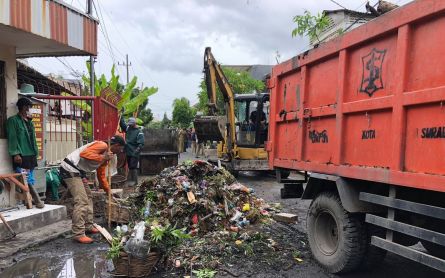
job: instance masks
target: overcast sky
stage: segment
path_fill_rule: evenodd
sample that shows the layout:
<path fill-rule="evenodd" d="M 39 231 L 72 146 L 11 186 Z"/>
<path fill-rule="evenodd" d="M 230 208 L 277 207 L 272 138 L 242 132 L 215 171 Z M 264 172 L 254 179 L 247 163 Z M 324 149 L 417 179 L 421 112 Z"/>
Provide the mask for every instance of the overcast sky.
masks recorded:
<path fill-rule="evenodd" d="M 188 0 L 94 0 L 101 21 L 99 31 L 99 53 L 96 66 L 96 73 L 109 75 L 111 64 L 124 61 L 124 55 L 128 53 L 131 64 L 130 77 L 134 75 L 139 77 L 138 85 L 159 87 L 158 93 L 150 98 L 149 106 L 153 111 L 155 117 L 160 118 L 165 111 L 170 115 L 174 98 L 185 97 L 191 100 L 192 104 L 196 103 L 199 83 L 202 78 L 203 57 L 204 47 L 210 46 L 217 60 L 223 64 L 276 64 L 277 52 L 281 61 L 287 60 L 308 48 L 308 42 L 304 39 L 291 37 L 291 32 L 294 27 L 292 17 L 307 10 L 313 13 L 341 8 L 330 0 Z M 71 71 L 54 58 L 36 58 L 29 61 L 32 66 L 45 73 L 51 72 L 69 77 Z M 85 72 L 85 58 L 77 57 L 61 58 L 79 73 Z M 335 0 L 341 5 L 349 9 L 364 11 L 366 0 Z M 67 0 L 64 1 L 84 11 L 85 7 L 85 0 Z M 125 67 L 117 66 L 122 82 L 125 83 L 126 76 Z M 408 0 L 391 0 L 400 5 L 412 1 Z M 111 51 L 106 39 L 106 33 L 111 43 Z M 373 5 L 378 0 L 370 0 Z"/>

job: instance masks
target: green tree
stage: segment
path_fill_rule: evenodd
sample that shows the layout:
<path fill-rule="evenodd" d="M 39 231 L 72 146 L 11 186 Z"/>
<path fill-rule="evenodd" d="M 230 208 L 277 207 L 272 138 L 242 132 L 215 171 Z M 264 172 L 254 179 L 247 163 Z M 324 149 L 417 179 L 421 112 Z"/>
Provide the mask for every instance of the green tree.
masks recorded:
<path fill-rule="evenodd" d="M 138 118 L 142 121 L 141 126 L 147 126 L 151 121 L 152 123 L 153 118 L 153 114 L 150 108 L 146 107 L 145 108 L 140 111 L 139 110 Z"/>
<path fill-rule="evenodd" d="M 235 94 L 243 94 L 255 92 L 262 92 L 265 88 L 265 84 L 261 80 L 257 80 L 251 77 L 249 73 L 244 71 L 238 71 L 225 67 L 221 67 L 232 89 Z M 198 97 L 199 103 L 196 105 L 197 109 L 205 114 L 208 114 L 208 101 L 207 88 L 204 80 L 202 80 L 199 87 Z M 224 115 L 224 102 L 222 94 L 217 86 L 217 108 L 220 115 Z"/>
<path fill-rule="evenodd" d="M 192 107 L 190 106 L 190 102 L 187 98 L 183 97 L 179 99 L 175 99 L 173 102 L 172 123 L 173 125 L 181 128 L 185 128 L 190 126 L 192 121 L 196 114 L 196 110 Z"/>
<path fill-rule="evenodd" d="M 297 23 L 297 27 L 292 31 L 292 37 L 299 36 L 308 36 L 311 42 L 318 41 L 316 42 L 321 43 L 319 36 L 324 29 L 329 26 L 329 20 L 325 13 L 317 14 L 317 16 L 313 16 L 309 11 L 305 11 L 303 15 L 298 15 L 293 18 L 293 22 Z"/>
<path fill-rule="evenodd" d="M 168 117 L 166 112 L 165 111 L 163 118 L 161 122 L 161 128 L 169 128 L 170 124 L 171 126 L 171 121 Z"/>
<path fill-rule="evenodd" d="M 147 128 L 154 129 L 162 129 L 162 122 L 160 121 L 153 121 L 151 122 L 147 125 L 146 126 Z"/>

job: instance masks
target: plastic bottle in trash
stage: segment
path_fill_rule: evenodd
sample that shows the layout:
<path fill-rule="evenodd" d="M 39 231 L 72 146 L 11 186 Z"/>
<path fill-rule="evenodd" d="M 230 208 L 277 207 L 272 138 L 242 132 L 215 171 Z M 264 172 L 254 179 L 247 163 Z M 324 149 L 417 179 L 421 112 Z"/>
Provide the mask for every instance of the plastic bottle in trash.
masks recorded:
<path fill-rule="evenodd" d="M 127 242 L 124 248 L 125 251 L 130 254 L 137 257 L 142 258 L 146 257 L 150 251 L 150 242 L 146 240 L 144 240 L 145 226 L 145 221 L 141 221 L 136 224 L 134 228 L 134 232 L 132 233 L 131 237 Z"/>
<path fill-rule="evenodd" d="M 150 212 L 151 202 L 149 201 L 147 201 L 146 204 L 144 211 L 144 218 L 146 218 L 150 216 Z"/>

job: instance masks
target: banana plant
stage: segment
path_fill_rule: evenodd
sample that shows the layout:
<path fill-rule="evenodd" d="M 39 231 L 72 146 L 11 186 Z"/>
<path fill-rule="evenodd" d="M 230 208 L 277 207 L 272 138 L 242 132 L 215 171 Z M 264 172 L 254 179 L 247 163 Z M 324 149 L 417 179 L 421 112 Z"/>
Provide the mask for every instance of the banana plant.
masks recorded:
<path fill-rule="evenodd" d="M 135 75 L 132 79 L 123 89 L 119 90 L 119 75 L 116 75 L 114 64 L 111 69 L 111 77 L 108 81 L 103 73 L 98 79 L 95 74 L 95 81 L 94 85 L 95 91 L 95 96 L 100 96 L 103 90 L 108 87 L 114 92 L 118 92 L 121 97 L 120 101 L 117 103 L 117 107 L 120 111 L 124 110 L 126 115 L 132 115 L 137 116 L 139 109 L 144 103 L 148 97 L 154 94 L 159 90 L 155 87 L 144 87 L 137 96 L 132 98 L 132 93 L 136 86 L 138 78 Z M 72 103 L 81 109 L 90 113 L 91 114 L 92 109 L 90 105 L 84 101 L 73 100 Z M 91 67 L 89 62 L 85 62 L 88 70 L 88 76 L 84 75 L 81 77 L 85 87 L 89 87 L 90 85 Z M 91 118 L 88 122 L 84 122 L 84 129 L 88 132 L 91 128 Z M 142 125 L 143 121 L 136 117 L 136 121 L 138 125 Z M 64 96 L 69 94 L 63 93 Z"/>

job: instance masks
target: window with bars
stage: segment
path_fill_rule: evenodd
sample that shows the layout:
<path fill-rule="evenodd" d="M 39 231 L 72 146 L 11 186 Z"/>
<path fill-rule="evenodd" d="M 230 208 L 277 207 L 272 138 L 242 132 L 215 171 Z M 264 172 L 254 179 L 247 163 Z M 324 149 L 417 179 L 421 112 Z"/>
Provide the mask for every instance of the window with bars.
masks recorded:
<path fill-rule="evenodd" d="M 7 118 L 6 117 L 6 74 L 5 63 L 4 61 L 0 61 L 0 125 L 1 123 L 0 130 L 0 138 L 6 138 L 6 134 L 5 127 Z"/>

